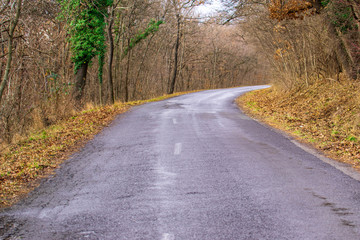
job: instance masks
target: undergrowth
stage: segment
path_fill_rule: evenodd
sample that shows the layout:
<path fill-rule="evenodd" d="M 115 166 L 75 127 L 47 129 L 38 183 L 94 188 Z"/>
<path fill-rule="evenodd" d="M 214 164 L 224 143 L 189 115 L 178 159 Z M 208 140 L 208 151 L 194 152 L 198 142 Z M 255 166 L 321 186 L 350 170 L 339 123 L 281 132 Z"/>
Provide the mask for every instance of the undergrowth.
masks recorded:
<path fill-rule="evenodd" d="M 67 119 L 57 122 L 56 124 L 40 130 L 15 143 L 8 146 L 0 152 L 0 208 L 8 206 L 19 200 L 20 197 L 26 194 L 38 185 L 40 179 L 53 173 L 56 168 L 73 153 L 79 149 L 88 140 L 98 133 L 114 119 L 118 114 L 126 112 L 132 106 L 149 102 L 158 101 L 183 94 L 186 92 L 161 96 L 153 99 L 123 103 L 117 103 L 113 105 L 100 107 L 93 107 L 81 112 L 75 114 Z"/>
<path fill-rule="evenodd" d="M 349 163 L 360 171 L 360 108 L 359 104 L 360 100 L 360 83 L 347 80 L 329 82 L 330 81 L 318 81 L 309 87 L 288 92 L 284 92 L 275 87 L 249 93 L 239 98 L 237 101 L 240 107 L 250 114 L 273 126 L 285 131 L 291 135 L 302 141 L 310 144 L 322 151 L 329 157 L 344 162 Z"/>

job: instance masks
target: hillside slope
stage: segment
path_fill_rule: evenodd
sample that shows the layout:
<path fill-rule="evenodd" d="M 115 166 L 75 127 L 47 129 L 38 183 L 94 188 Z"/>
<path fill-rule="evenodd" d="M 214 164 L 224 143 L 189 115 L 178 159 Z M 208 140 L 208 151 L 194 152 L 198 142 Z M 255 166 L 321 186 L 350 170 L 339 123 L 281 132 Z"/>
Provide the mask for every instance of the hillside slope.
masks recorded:
<path fill-rule="evenodd" d="M 360 108 L 359 104 L 360 100 L 360 84 L 356 82 L 344 81 L 338 82 L 320 81 L 315 84 L 305 89 L 286 92 L 281 91 L 275 87 L 249 93 L 237 99 L 238 105 L 249 114 L 263 121 L 272 126 L 283 130 L 301 141 L 309 144 L 322 151 L 329 157 L 350 164 L 360 171 Z"/>

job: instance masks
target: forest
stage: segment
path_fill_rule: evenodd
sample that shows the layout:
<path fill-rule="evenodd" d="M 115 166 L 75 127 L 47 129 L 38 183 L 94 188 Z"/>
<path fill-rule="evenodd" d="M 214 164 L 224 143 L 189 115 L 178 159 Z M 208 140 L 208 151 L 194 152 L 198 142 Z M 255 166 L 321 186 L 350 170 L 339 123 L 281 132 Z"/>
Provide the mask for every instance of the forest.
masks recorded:
<path fill-rule="evenodd" d="M 0 143 L 10 143 L 32 131 L 48 126 L 84 108 L 87 104 L 104 105 L 135 100 L 147 99 L 169 93 L 184 91 L 271 83 L 285 91 L 307 87 L 320 80 L 337 81 L 342 78 L 358 80 L 360 71 L 359 16 L 359 0 L 222 0 L 221 8 L 214 14 L 207 16 L 198 11 L 196 7 L 209 3 L 199 0 L 30 0 L 1 0 L 0 11 Z"/>
<path fill-rule="evenodd" d="M 84 0 L 56 1 L 48 0 L 20 1 L 4 0 L 1 6 L 1 54 L 0 71 L 1 75 L 0 100 L 0 140 L 8 143 L 32 130 L 48 126 L 60 119 L 70 115 L 72 111 L 81 110 L 86 104 L 103 105 L 121 101 L 145 99 L 169 93 L 199 89 L 229 87 L 263 82 L 258 60 L 252 48 L 246 43 L 238 26 L 217 24 L 216 19 L 203 19 L 194 13 L 194 8 L 203 2 L 195 1 L 149 1 L 145 0 L 115 1 L 98 1 Z"/>

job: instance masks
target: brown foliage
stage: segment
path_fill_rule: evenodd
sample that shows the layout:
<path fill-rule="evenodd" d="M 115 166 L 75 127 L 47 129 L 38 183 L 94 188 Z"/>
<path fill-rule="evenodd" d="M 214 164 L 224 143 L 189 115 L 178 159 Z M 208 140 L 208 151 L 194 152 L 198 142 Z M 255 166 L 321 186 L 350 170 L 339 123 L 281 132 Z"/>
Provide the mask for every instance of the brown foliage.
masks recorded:
<path fill-rule="evenodd" d="M 339 0 L 323 1 L 325 9 L 323 7 L 320 0 L 272 0 L 268 7 L 270 18 L 278 20 L 283 26 L 294 25 L 292 21 L 286 21 L 284 20 L 305 19 L 306 22 L 299 24 L 305 26 L 312 21 L 304 17 L 312 15 L 315 13 L 320 13 L 320 9 L 324 9 L 320 18 L 316 17 L 317 24 L 328 31 L 328 37 L 332 40 L 330 45 L 334 50 L 334 57 L 332 57 L 337 63 L 336 68 L 338 72 L 346 72 L 348 76 L 354 79 L 358 78 L 360 74 L 359 63 L 360 59 L 359 50 L 360 43 L 359 24 L 359 1 Z M 311 48 L 311 42 L 307 43 L 307 47 Z M 318 41 L 316 38 L 314 41 Z"/>
<path fill-rule="evenodd" d="M 277 20 L 281 21 L 285 19 L 296 19 L 300 18 L 303 19 L 304 15 L 312 13 L 314 13 L 314 7 L 316 0 L 271 0 L 269 7 L 270 17 Z M 309 10 L 313 10 L 312 12 L 309 12 Z"/>

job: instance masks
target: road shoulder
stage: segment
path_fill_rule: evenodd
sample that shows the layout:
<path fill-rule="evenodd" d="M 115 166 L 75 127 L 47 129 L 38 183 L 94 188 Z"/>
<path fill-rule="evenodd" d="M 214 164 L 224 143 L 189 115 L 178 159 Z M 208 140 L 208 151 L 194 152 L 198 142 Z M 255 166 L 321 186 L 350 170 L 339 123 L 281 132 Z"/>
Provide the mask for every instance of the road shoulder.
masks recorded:
<path fill-rule="evenodd" d="M 263 89 L 265 90 L 254 91 L 243 95 L 236 99 L 237 106 L 248 115 L 255 119 L 262 124 L 273 128 L 285 135 L 298 146 L 345 173 L 355 179 L 360 180 L 360 149 L 356 137 L 351 138 L 350 136 L 357 134 L 356 132 L 345 132 L 338 128 L 336 132 L 337 136 L 334 136 L 336 122 L 332 127 L 327 127 L 325 123 L 334 120 L 329 120 L 329 115 L 326 115 L 321 118 L 321 111 L 323 110 L 318 107 L 318 112 L 311 113 L 306 105 L 308 102 L 313 101 L 312 106 L 318 101 L 321 101 L 321 95 L 318 100 L 314 100 L 313 96 L 307 98 L 296 96 L 292 93 L 285 94 L 283 93 L 279 94 L 273 89 Z M 316 120 L 308 120 L 314 118 L 313 114 L 317 114 Z M 338 113 L 334 113 L 335 117 L 339 119 Z M 343 106 L 344 108 L 350 106 Z"/>

